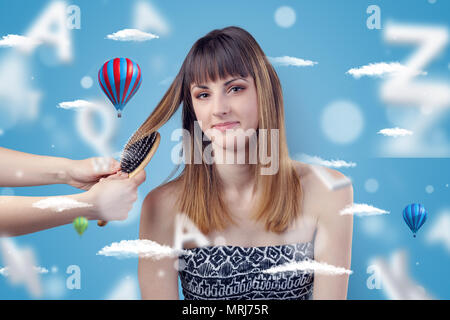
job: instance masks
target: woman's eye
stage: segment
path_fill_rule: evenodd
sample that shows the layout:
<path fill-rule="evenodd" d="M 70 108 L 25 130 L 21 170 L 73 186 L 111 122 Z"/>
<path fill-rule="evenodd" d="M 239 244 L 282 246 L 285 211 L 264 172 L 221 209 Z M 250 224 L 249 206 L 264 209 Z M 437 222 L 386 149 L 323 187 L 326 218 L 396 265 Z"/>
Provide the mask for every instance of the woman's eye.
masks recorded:
<path fill-rule="evenodd" d="M 234 90 L 234 92 L 237 92 L 243 90 L 244 88 L 236 86 L 234 87 L 231 88 L 232 92 L 233 90 L 234 89 L 240 89 L 238 90 Z"/>
<path fill-rule="evenodd" d="M 207 95 L 207 93 L 202 93 L 198 95 L 197 94 L 197 99 L 201 98 L 203 95 Z"/>
<path fill-rule="evenodd" d="M 235 86 L 231 88 L 230 91 L 238 92 L 244 89 L 243 87 Z M 199 99 L 205 98 L 209 96 L 209 94 L 205 93 L 201 93 L 197 95 L 196 98 Z"/>

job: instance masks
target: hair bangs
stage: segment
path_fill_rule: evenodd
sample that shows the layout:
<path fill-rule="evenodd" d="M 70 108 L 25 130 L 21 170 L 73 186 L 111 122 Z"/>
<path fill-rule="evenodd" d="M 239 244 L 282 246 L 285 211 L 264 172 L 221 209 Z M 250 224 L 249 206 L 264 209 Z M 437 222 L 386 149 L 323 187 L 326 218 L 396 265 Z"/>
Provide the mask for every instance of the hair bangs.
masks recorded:
<path fill-rule="evenodd" d="M 242 50 L 236 42 L 226 38 L 222 36 L 213 37 L 197 43 L 192 52 L 189 63 L 187 63 L 185 73 L 185 82 L 189 91 L 192 84 L 203 84 L 209 81 L 215 82 L 219 79 L 224 79 L 230 76 L 237 76 L 246 77 L 250 74 L 254 77 L 252 70 L 250 59 L 244 57 L 246 50 Z"/>

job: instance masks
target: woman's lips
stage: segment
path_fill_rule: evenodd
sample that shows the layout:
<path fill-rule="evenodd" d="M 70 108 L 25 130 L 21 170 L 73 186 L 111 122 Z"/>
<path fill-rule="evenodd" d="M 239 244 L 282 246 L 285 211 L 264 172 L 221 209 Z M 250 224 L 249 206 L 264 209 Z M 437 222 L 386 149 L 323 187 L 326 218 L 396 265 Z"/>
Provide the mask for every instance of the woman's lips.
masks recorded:
<path fill-rule="evenodd" d="M 229 123 L 225 125 L 214 125 L 213 128 L 215 128 L 221 131 L 224 131 L 228 129 L 231 129 L 237 126 L 238 124 L 239 126 L 239 122 L 231 122 L 233 123 Z"/>

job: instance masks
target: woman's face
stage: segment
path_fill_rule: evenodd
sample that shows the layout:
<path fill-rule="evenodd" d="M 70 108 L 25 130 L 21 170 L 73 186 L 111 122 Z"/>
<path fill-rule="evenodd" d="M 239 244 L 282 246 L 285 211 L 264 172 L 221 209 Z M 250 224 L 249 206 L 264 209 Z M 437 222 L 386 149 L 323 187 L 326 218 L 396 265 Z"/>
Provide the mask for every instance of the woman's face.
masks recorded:
<path fill-rule="evenodd" d="M 223 148 L 233 148 L 235 140 L 230 133 L 249 133 L 248 129 L 253 129 L 255 133 L 258 128 L 258 105 L 256 89 L 253 78 L 250 75 L 244 78 L 237 76 L 231 76 L 217 81 L 191 85 L 191 95 L 195 114 L 203 132 L 211 139 L 206 130 L 214 133 L 213 143 Z M 232 126 L 228 127 L 229 133 L 226 132 L 227 128 L 218 126 L 218 123 L 233 122 Z M 242 129 L 242 132 L 236 129 Z M 248 141 L 248 137 L 244 140 Z"/>

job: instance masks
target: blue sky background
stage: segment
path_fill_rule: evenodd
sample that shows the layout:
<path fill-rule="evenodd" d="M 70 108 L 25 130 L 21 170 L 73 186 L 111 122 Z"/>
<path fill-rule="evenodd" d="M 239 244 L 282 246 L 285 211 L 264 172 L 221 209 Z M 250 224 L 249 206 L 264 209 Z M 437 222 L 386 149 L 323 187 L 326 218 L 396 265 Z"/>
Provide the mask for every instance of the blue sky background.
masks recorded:
<path fill-rule="evenodd" d="M 409 118 L 418 123 L 422 119 L 413 106 L 394 106 L 381 99 L 379 89 L 384 79 L 372 77 L 355 78 L 346 73 L 349 69 L 378 62 L 403 62 L 417 50 L 417 46 L 388 44 L 383 38 L 383 31 L 388 21 L 429 26 L 440 26 L 448 29 L 450 2 L 442 0 L 352 1 L 180 1 L 142 1 L 155 7 L 170 27 L 170 33 L 147 42 L 122 42 L 105 39 L 106 35 L 135 26 L 134 6 L 141 1 L 98 0 L 66 2 L 80 7 L 82 28 L 71 30 L 73 62 L 61 63 L 52 48 L 40 47 L 27 57 L 28 85 L 42 94 L 37 115 L 34 119 L 13 121 L 5 110 L 12 107 L 0 93 L 0 125 L 4 126 L 0 139 L 0 146 L 31 153 L 81 159 L 97 155 L 96 149 L 79 134 L 76 123 L 76 111 L 56 108 L 60 102 L 81 99 L 109 102 L 97 83 L 97 71 L 105 61 L 115 57 L 128 57 L 140 64 L 143 77 L 142 85 L 117 122 L 117 132 L 112 144 L 113 150 L 119 150 L 133 132 L 147 117 L 165 93 L 194 42 L 213 29 L 234 25 L 242 27 L 252 34 L 269 57 L 290 56 L 317 62 L 313 67 L 275 66 L 283 87 L 288 144 L 291 158 L 303 153 L 328 160 L 338 159 L 356 163 L 355 167 L 338 169 L 353 180 L 354 203 L 364 203 L 389 211 L 389 215 L 354 218 L 352 260 L 348 299 L 387 299 L 384 289 L 369 289 L 366 284 L 369 275 L 366 270 L 372 259 L 378 257 L 387 260 L 395 251 L 404 250 L 408 255 L 407 265 L 410 278 L 436 299 L 450 299 L 450 229 L 445 240 L 434 242 L 428 241 L 439 219 L 450 216 L 450 162 L 448 156 L 443 157 L 423 150 L 413 157 L 408 154 L 386 156 L 382 154 L 388 140 L 396 139 L 376 134 L 380 129 L 403 125 Z M 48 269 L 55 265 L 59 271 L 41 275 L 45 299 L 106 299 L 124 279 L 137 280 L 137 259 L 120 259 L 95 255 L 101 248 L 116 241 L 138 239 L 140 206 L 145 195 L 163 181 L 174 167 L 170 159 L 170 151 L 179 141 L 170 141 L 170 133 L 181 126 L 181 107 L 176 115 L 159 130 L 162 138 L 158 151 L 147 169 L 147 181 L 139 188 L 139 197 L 126 223 L 112 223 L 100 230 L 92 220 L 81 239 L 69 225 L 14 238 L 17 246 L 33 248 L 39 265 Z M 18 1 L 0 1 L 0 36 L 25 33 L 51 1 Z M 355 106 L 360 117 L 349 123 L 352 115 L 341 114 L 334 129 L 336 135 L 355 136 L 347 143 L 337 143 L 323 128 L 323 120 L 328 108 L 338 101 L 345 101 Z M 415 240 L 402 220 L 402 208 L 413 202 L 422 203 L 428 211 L 428 219 Z M 448 42 L 443 51 L 426 66 L 427 79 L 449 85 L 450 59 Z M 430 128 L 424 139 L 427 145 L 449 146 L 450 111 L 446 111 Z M 0 189 L 0 193 L 27 196 L 63 195 L 80 191 L 69 186 L 49 186 Z M 0 299 L 31 299 L 24 286 L 11 286 L 6 277 L 0 275 Z M 289 28 L 279 27 L 274 18 L 275 11 L 282 6 L 290 6 L 296 13 L 296 22 Z M 65 289 L 66 268 L 71 265 L 81 266 L 81 290 Z M 368 5 L 379 5 L 381 12 L 381 29 L 367 29 Z M 0 75 L 5 59 L 17 49 L 0 47 Z M 79 82 L 86 75 L 94 80 L 91 88 L 83 88 Z M 375 191 L 366 185 L 373 178 L 379 186 Z M 356 133 L 353 128 L 359 125 L 362 129 Z M 97 119 L 97 127 L 101 131 L 101 122 Z M 143 31 L 158 33 L 149 29 Z"/>

